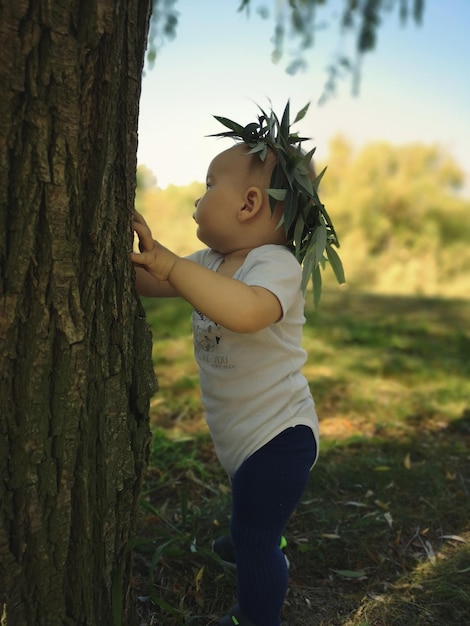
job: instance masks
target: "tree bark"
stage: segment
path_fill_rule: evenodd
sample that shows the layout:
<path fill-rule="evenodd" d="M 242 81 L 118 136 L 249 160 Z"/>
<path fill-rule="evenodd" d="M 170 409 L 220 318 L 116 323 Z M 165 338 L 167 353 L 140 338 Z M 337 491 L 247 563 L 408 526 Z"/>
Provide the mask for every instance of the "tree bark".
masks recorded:
<path fill-rule="evenodd" d="M 128 256 L 132 243 L 131 219 L 135 188 L 138 105 L 150 7 L 147 0 L 0 0 L 0 538 L 0 620 L 3 626 L 109 625 L 134 623 L 128 596 L 131 564 L 130 547 L 149 441 L 148 406 L 156 387 L 150 358 L 151 338 L 133 288 L 133 271 Z"/>

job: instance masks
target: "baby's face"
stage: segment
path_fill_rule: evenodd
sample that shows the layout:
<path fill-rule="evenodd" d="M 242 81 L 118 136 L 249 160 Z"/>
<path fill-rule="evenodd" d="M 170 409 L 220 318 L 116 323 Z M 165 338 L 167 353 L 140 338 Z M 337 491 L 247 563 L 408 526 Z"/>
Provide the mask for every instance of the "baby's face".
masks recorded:
<path fill-rule="evenodd" d="M 199 239 L 209 247 L 224 254 L 229 250 L 236 225 L 236 216 L 244 204 L 244 194 L 249 184 L 249 164 L 250 160 L 247 156 L 247 148 L 243 145 L 237 145 L 217 155 L 209 165 L 206 180 L 206 190 L 203 196 L 195 202 L 196 209 L 193 216 L 198 226 L 197 233 Z"/>

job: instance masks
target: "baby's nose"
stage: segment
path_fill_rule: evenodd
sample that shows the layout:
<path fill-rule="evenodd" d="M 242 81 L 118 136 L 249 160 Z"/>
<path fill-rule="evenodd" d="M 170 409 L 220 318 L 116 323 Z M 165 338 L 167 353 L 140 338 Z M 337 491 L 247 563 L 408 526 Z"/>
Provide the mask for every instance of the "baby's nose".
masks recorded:
<path fill-rule="evenodd" d="M 194 205 L 197 209 L 197 206 L 200 200 L 200 198 L 199 198 L 194 201 Z"/>

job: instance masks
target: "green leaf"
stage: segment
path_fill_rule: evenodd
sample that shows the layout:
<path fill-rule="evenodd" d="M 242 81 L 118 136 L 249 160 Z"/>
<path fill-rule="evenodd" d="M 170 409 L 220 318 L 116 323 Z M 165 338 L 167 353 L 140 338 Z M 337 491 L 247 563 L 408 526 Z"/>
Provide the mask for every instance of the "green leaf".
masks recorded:
<path fill-rule="evenodd" d="M 266 143 L 262 142 L 258 142 L 254 147 L 249 150 L 248 154 L 251 154 L 260 153 L 259 156 L 262 161 L 264 161 L 266 157 L 267 151 L 267 147 Z"/>
<path fill-rule="evenodd" d="M 315 251 L 313 246 L 306 254 L 303 261 L 303 266 L 301 288 L 302 292 L 305 294 L 307 286 L 311 278 L 313 279 L 314 263 L 314 253 Z"/>
<path fill-rule="evenodd" d="M 282 188 L 282 184 L 283 176 L 282 168 L 278 162 L 273 169 L 271 176 L 270 185 L 270 189 L 278 189 Z M 269 197 L 271 213 L 273 213 L 275 209 L 276 205 L 276 199 L 272 196 Z"/>
<path fill-rule="evenodd" d="M 286 233 L 290 230 L 292 225 L 296 219 L 298 206 L 298 190 L 294 188 L 293 190 L 289 189 L 286 194 L 285 203 L 283 212 L 285 217 L 285 225 Z M 302 219 L 302 231 L 303 229 L 303 217 Z M 297 222 L 296 224 L 296 230 L 297 228 Z M 295 234 L 294 237 L 295 240 Z"/>
<path fill-rule="evenodd" d="M 235 132 L 236 132 L 240 137 L 245 127 L 227 118 L 218 116 L 214 116 L 215 119 L 231 130 Z"/>
<path fill-rule="evenodd" d="M 322 278 L 320 269 L 319 265 L 316 265 L 313 270 L 312 274 L 313 288 L 313 295 L 314 305 L 316 309 L 319 305 L 321 297 L 322 285 Z"/>
<path fill-rule="evenodd" d="M 327 242 L 327 231 L 325 223 L 322 220 L 315 230 L 316 236 L 316 242 L 315 263 L 318 264 L 323 256 Z"/>
<path fill-rule="evenodd" d="M 273 169 L 270 182 L 270 188 L 274 189 L 281 188 L 281 187 L 283 180 L 283 171 L 281 166 L 278 162 Z"/>
<path fill-rule="evenodd" d="M 303 271 L 301 287 L 304 294 L 310 278 L 311 276 L 313 281 L 313 273 L 315 268 L 318 264 L 316 261 L 316 255 L 318 235 L 318 229 L 315 229 L 311 234 L 303 254 L 303 260 L 302 257 L 302 249 L 300 256 L 303 263 Z"/>
<path fill-rule="evenodd" d="M 322 171 L 318 174 L 313 182 L 315 189 L 317 189 L 322 178 L 325 173 L 327 166 L 325 166 Z"/>
<path fill-rule="evenodd" d="M 305 193 L 306 193 L 311 197 L 313 196 L 313 192 L 312 181 L 304 171 L 300 171 L 297 167 L 294 171 L 294 179 Z"/>
<path fill-rule="evenodd" d="M 308 103 L 301 109 L 300 110 L 295 117 L 294 121 L 291 123 L 295 124 L 301 120 L 305 119 L 304 118 L 307 114 L 308 109 L 310 105 L 310 102 L 306 102 Z"/>
<path fill-rule="evenodd" d="M 294 232 L 294 236 L 293 236 L 295 248 L 297 253 L 300 253 L 301 246 L 303 233 L 304 231 L 305 223 L 301 215 L 297 219 L 295 225 Z"/>
<path fill-rule="evenodd" d="M 327 225 L 330 229 L 335 241 L 335 242 L 338 248 L 339 246 L 339 242 L 332 221 L 327 212 L 324 205 L 320 204 L 320 209 L 321 213 L 325 220 Z"/>
<path fill-rule="evenodd" d="M 308 102 L 297 114 L 293 122 L 294 124 L 303 119 L 305 116 L 309 108 L 310 104 L 310 102 Z"/>
<path fill-rule="evenodd" d="M 345 276 L 343 267 L 342 262 L 339 256 L 336 251 L 331 245 L 327 245 L 326 250 L 327 256 L 332 268 L 338 283 L 343 285 L 345 282 Z"/>
<path fill-rule="evenodd" d="M 283 201 L 285 198 L 286 194 L 286 190 L 284 189 L 266 189 L 267 194 L 271 197 L 278 201 Z"/>
<path fill-rule="evenodd" d="M 289 121 L 290 113 L 290 101 L 288 100 L 282 116 L 281 126 L 280 130 L 281 136 L 289 136 L 289 132 L 290 120 Z"/>
<path fill-rule="evenodd" d="M 304 161 L 308 167 L 309 164 L 313 156 L 316 151 L 316 147 L 314 147 L 308 152 L 304 155 Z"/>

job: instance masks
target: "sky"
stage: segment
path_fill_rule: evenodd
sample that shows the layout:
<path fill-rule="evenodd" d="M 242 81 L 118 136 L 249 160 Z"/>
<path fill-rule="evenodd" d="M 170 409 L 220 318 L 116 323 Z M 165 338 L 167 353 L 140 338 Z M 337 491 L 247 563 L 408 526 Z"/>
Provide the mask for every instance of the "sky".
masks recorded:
<path fill-rule="evenodd" d="M 306 52 L 307 70 L 290 76 L 285 70 L 291 59 L 288 45 L 281 61 L 275 65 L 271 60 L 274 15 L 263 20 L 257 9 L 262 6 L 274 8 L 276 0 L 251 0 L 251 14 L 237 12 L 241 0 L 177 0 L 175 7 L 179 13 L 176 37 L 162 44 L 153 68 L 146 67 L 143 80 L 140 110 L 138 162 L 153 170 L 159 187 L 188 184 L 193 181 L 204 181 L 209 162 L 219 152 L 231 146 L 230 140 L 207 138 L 209 134 L 226 130 L 213 116 L 227 117 L 243 125 L 257 120 L 258 105 L 275 111 L 280 116 L 288 99 L 294 114 L 310 101 L 309 114 L 293 128 L 313 141 L 304 145 L 308 150 L 316 145 L 318 157 L 327 161 L 329 140 L 340 134 L 358 148 L 371 141 L 385 140 L 395 144 L 418 142 L 441 146 L 453 156 L 467 175 L 466 193 L 470 194 L 470 81 L 468 77 L 468 65 L 470 57 L 470 0 L 425 0 L 424 21 L 420 27 L 410 20 L 403 28 L 396 11 L 381 25 L 376 49 L 363 58 L 360 94 L 354 97 L 348 77 L 339 83 L 336 96 L 319 105 L 327 75 L 325 69 L 340 46 L 349 44 L 339 39 L 337 27 L 326 27 L 316 34 L 314 47 Z M 340 0 L 329 0 L 326 12 L 318 16 L 328 18 Z"/>

